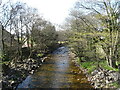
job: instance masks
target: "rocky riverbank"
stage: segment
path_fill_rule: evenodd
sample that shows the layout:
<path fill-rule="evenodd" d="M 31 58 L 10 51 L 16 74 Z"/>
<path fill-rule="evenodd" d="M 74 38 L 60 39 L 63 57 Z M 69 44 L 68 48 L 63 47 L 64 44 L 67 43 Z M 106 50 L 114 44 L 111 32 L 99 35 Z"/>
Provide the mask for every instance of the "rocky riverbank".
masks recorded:
<path fill-rule="evenodd" d="M 75 62 L 76 66 L 78 66 L 88 78 L 88 81 L 91 81 L 91 85 L 95 88 L 116 88 L 112 83 L 116 82 L 117 84 L 118 82 L 119 79 L 120 81 L 120 73 L 115 71 L 110 70 L 106 70 L 101 67 L 95 69 L 95 70 L 88 74 L 87 71 L 87 69 L 82 68 L 78 62 L 77 61 L 77 57 L 75 57 L 76 55 L 74 53 L 70 52 L 69 55 L 71 59 L 72 57 L 72 61 Z"/>
<path fill-rule="evenodd" d="M 88 80 L 92 81 L 92 85 L 96 88 L 116 88 L 115 85 L 114 87 L 112 83 L 117 82 L 118 82 L 119 76 L 120 74 L 118 72 L 110 70 L 106 70 L 102 68 L 98 68 L 94 70 L 94 72 L 93 70 L 89 76 L 88 74 Z"/>
<path fill-rule="evenodd" d="M 48 58 L 46 57 L 42 57 L 44 58 L 41 58 L 37 60 L 32 58 L 26 59 L 21 62 L 17 62 L 16 67 L 15 64 L 12 62 L 8 65 L 3 64 L 3 73 L 2 84 L 2 88 L 5 88 L 16 89 L 16 88 L 20 82 L 21 83 L 29 74 L 33 74 L 37 68 L 41 66 L 43 62 Z"/>

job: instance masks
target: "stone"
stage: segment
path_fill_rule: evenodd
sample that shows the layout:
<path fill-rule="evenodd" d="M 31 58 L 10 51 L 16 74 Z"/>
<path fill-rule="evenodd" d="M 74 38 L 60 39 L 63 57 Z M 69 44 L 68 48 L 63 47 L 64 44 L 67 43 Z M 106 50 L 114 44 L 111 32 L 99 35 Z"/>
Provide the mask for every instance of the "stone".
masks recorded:
<path fill-rule="evenodd" d="M 107 79 L 106 81 L 107 85 L 109 82 Z"/>
<path fill-rule="evenodd" d="M 108 78 L 108 81 L 113 81 L 114 80 L 110 75 Z"/>
<path fill-rule="evenodd" d="M 95 71 L 91 72 L 92 75 L 96 75 L 98 72 L 98 70 L 93 70 Z"/>
<path fill-rule="evenodd" d="M 101 80 L 97 79 L 96 78 L 96 82 L 99 82 Z"/>
<path fill-rule="evenodd" d="M 34 73 L 34 70 L 33 70 L 29 73 L 32 74 Z"/>
<path fill-rule="evenodd" d="M 104 74 L 102 73 L 100 77 L 102 80 L 104 78 Z"/>
<path fill-rule="evenodd" d="M 99 76 L 101 73 L 102 72 L 98 72 Z"/>
<path fill-rule="evenodd" d="M 32 69 L 36 69 L 37 67 L 37 65 L 35 63 L 32 67 Z"/>
<path fill-rule="evenodd" d="M 96 84 L 92 82 L 91 85 L 95 85 Z"/>
<path fill-rule="evenodd" d="M 15 81 L 11 81 L 11 85 L 15 84 Z"/>
<path fill-rule="evenodd" d="M 95 83 L 95 86 L 96 88 L 100 87 L 101 84 L 99 83 Z"/>

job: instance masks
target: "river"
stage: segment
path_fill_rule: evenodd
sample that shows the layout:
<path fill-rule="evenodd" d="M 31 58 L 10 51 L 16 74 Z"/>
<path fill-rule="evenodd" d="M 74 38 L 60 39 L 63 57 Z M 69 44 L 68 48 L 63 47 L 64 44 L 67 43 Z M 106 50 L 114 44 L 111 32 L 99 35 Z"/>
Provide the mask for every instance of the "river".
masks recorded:
<path fill-rule="evenodd" d="M 51 54 L 49 55 L 47 59 L 43 64 L 42 66 L 38 68 L 36 72 L 32 75 L 30 75 L 20 84 L 19 84 L 17 88 L 88 88 L 93 87 L 89 84 L 91 83 L 87 80 L 87 78 L 79 68 L 73 63 L 68 54 L 69 54 L 69 49 L 66 47 L 61 47 L 59 48 Z"/>

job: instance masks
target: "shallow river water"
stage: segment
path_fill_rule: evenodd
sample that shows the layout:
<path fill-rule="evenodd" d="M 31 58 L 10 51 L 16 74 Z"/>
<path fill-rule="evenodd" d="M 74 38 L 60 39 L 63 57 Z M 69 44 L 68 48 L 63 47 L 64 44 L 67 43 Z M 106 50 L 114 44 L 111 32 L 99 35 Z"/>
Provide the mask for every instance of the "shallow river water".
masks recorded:
<path fill-rule="evenodd" d="M 42 66 L 38 68 L 36 72 L 32 75 L 29 75 L 22 83 L 18 85 L 18 88 L 88 88 L 93 87 L 89 84 L 91 83 L 87 80 L 87 78 L 79 68 L 73 63 L 68 54 L 69 49 L 66 47 L 61 47 L 59 48 L 51 54 L 49 55 L 47 60 L 44 62 Z"/>

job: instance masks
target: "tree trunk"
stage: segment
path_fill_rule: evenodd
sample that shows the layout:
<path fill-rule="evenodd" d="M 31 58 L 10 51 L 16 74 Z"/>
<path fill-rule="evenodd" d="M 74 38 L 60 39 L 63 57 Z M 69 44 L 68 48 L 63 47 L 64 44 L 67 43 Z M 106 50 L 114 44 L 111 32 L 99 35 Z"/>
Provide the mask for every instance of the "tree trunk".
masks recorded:
<path fill-rule="evenodd" d="M 2 29 L 3 31 L 2 26 L 0 22 L 0 56 L 3 55 L 3 41 L 2 43 L 3 36 L 2 33 L 3 35 L 2 31 Z M 0 80 L 2 80 L 2 65 L 0 65 Z M 2 63 L 2 58 L 0 58 L 0 63 Z M 2 83 L 0 83 L 0 87 L 2 87 Z"/>
<path fill-rule="evenodd" d="M 110 66 L 114 68 L 118 67 L 116 66 L 116 62 L 115 57 L 112 53 L 112 48 L 109 48 L 109 56 L 108 60 L 109 62 L 109 66 Z"/>
<path fill-rule="evenodd" d="M 4 28 L 2 25 L 2 34 L 1 32 L 2 36 L 2 49 L 3 51 L 2 51 L 4 55 Z"/>
<path fill-rule="evenodd" d="M 31 50 L 33 47 L 33 38 L 31 36 Z"/>
<path fill-rule="evenodd" d="M 28 26 L 26 24 L 26 32 L 27 44 L 28 48 L 30 47 L 29 44 L 30 46 L 29 39 L 30 41 L 29 36 Z"/>
<path fill-rule="evenodd" d="M 1 24 L 0 27 L 0 56 L 3 55 L 3 29 Z"/>
<path fill-rule="evenodd" d="M 106 57 L 105 57 L 107 61 L 107 63 L 110 67 L 110 64 L 108 56 L 106 54 Z"/>

